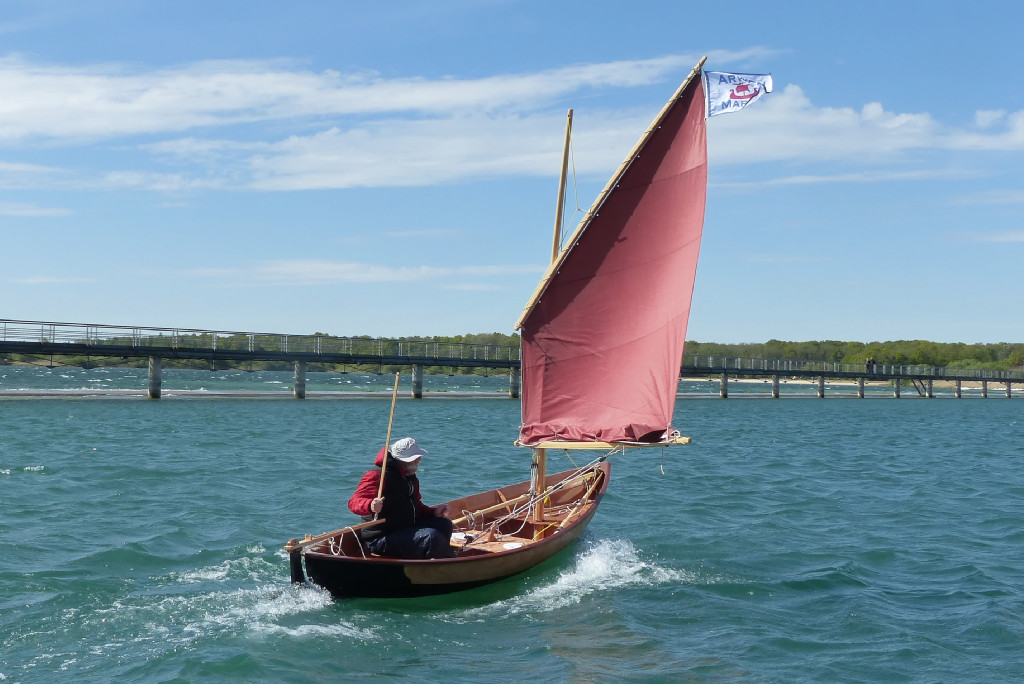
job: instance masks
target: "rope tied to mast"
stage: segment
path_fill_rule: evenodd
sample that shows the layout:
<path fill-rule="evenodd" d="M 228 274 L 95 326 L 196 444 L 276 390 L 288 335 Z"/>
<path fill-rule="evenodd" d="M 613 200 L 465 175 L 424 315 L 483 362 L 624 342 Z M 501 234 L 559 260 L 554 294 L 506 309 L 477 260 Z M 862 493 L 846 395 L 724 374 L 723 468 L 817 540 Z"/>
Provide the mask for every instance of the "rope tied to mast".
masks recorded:
<path fill-rule="evenodd" d="M 594 459 L 583 467 L 579 467 L 564 479 L 532 497 L 520 502 L 511 508 L 508 513 L 496 519 L 480 530 L 482 534 L 466 542 L 463 549 L 478 541 L 482 541 L 492 536 L 498 539 L 502 539 L 514 536 L 522 531 L 528 521 L 528 513 L 538 502 L 550 497 L 554 493 L 563 489 L 569 483 L 575 483 L 579 478 L 584 477 L 589 471 L 595 473 L 595 479 L 600 476 L 595 467 L 621 448 L 617 447 L 609 452 Z M 518 518 L 522 518 L 519 527 L 514 531 L 502 533 L 497 532 L 501 525 Z M 476 521 L 474 516 L 470 529 L 475 530 Z M 472 515 L 464 511 L 465 517 L 469 520 Z M 591 493 L 592 489 L 583 496 L 585 497 Z"/>

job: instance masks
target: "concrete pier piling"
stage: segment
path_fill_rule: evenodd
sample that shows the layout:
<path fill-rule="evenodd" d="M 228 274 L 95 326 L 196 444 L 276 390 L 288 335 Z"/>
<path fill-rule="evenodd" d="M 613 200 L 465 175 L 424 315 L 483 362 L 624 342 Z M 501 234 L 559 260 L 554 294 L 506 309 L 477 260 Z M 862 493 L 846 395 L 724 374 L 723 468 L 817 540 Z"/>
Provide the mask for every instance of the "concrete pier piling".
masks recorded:
<path fill-rule="evenodd" d="M 517 367 L 513 367 L 510 370 L 509 398 L 516 399 L 520 398 L 521 380 L 521 370 Z"/>
<path fill-rule="evenodd" d="M 412 387 L 411 396 L 415 399 L 422 399 L 423 393 L 423 364 L 414 364 L 412 367 Z"/>
<path fill-rule="evenodd" d="M 159 399 L 161 396 L 162 372 L 162 359 L 159 357 L 151 356 L 148 360 L 148 384 L 147 397 L 151 399 Z"/>
<path fill-rule="evenodd" d="M 303 400 L 306 396 L 306 373 L 307 365 L 305 361 L 296 361 L 294 365 L 294 386 L 293 393 L 295 398 Z"/>

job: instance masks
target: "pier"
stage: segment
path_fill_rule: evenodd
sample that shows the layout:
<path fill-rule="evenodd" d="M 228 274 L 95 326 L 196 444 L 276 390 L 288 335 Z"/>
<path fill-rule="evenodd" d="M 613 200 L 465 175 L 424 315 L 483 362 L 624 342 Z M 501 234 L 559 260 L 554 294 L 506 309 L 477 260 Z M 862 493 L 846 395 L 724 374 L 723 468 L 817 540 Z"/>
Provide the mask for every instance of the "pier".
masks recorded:
<path fill-rule="evenodd" d="M 218 361 L 252 362 L 261 361 L 290 364 L 294 369 L 293 395 L 305 399 L 306 374 L 310 364 L 405 366 L 413 373 L 413 398 L 422 398 L 423 367 L 508 369 L 509 375 L 509 397 L 518 399 L 521 385 L 518 346 L 447 343 L 425 340 L 398 340 L 320 335 L 300 335 L 173 328 L 134 327 L 11 320 L 0 319 L 0 355 L 17 354 L 45 357 L 61 356 L 84 357 L 87 363 L 98 358 L 148 359 L 147 397 L 160 399 L 163 365 L 165 359 L 205 360 L 214 367 Z"/>
<path fill-rule="evenodd" d="M 412 398 L 422 398 L 424 368 L 485 368 L 509 371 L 509 397 L 518 399 L 521 387 L 521 367 L 518 346 L 453 343 L 412 339 L 387 339 L 204 330 L 175 328 L 133 327 L 0 319 L 0 356 L 15 354 L 44 358 L 57 356 L 85 358 L 88 364 L 95 358 L 147 359 L 148 367 L 147 397 L 160 399 L 164 359 L 206 360 L 215 368 L 218 361 L 249 362 L 263 361 L 288 364 L 294 369 L 293 395 L 298 399 L 306 397 L 306 375 L 311 364 L 390 366 L 407 367 L 412 374 Z M 893 398 L 899 398 L 906 392 L 933 399 L 935 382 L 948 382 L 959 399 L 965 382 L 980 383 L 982 397 L 987 398 L 991 388 L 1012 397 L 1014 383 L 1024 383 L 1024 371 L 956 368 L 878 363 L 842 363 L 695 355 L 685 355 L 680 370 L 680 378 L 718 379 L 720 397 L 728 399 L 730 379 L 761 378 L 771 380 L 771 398 L 780 397 L 780 382 L 789 379 L 811 380 L 817 383 L 817 396 L 824 399 L 827 379 L 856 382 L 857 396 L 863 398 L 866 382 L 885 382 L 891 384 Z"/>
<path fill-rule="evenodd" d="M 719 397 L 728 398 L 729 378 L 766 378 L 771 380 L 771 398 L 778 398 L 781 379 L 799 379 L 817 381 L 817 397 L 824 398 L 826 381 L 830 379 L 856 382 L 858 398 L 864 398 L 866 382 L 886 382 L 891 384 L 893 397 L 900 398 L 905 390 L 926 398 L 933 398 L 935 382 L 947 382 L 952 386 L 955 398 L 962 398 L 963 383 L 976 382 L 980 384 L 983 398 L 988 398 L 990 385 L 1003 387 L 1007 398 L 1013 397 L 1013 383 L 1024 383 L 1024 370 L 1010 370 L 971 369 L 877 363 L 847 363 L 694 355 L 686 355 L 681 368 L 681 377 L 718 378 L 720 385 Z"/>

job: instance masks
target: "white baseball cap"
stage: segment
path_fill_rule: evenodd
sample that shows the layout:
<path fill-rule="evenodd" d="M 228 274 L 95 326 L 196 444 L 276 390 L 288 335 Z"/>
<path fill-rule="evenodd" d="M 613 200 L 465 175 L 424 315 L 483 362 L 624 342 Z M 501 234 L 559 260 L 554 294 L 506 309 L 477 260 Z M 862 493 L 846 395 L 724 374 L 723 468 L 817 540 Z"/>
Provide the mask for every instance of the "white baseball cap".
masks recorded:
<path fill-rule="evenodd" d="M 426 450 L 419 447 L 414 439 L 410 437 L 406 437 L 398 440 L 391 445 L 390 450 L 392 457 L 399 461 L 408 463 L 418 459 L 427 454 Z"/>

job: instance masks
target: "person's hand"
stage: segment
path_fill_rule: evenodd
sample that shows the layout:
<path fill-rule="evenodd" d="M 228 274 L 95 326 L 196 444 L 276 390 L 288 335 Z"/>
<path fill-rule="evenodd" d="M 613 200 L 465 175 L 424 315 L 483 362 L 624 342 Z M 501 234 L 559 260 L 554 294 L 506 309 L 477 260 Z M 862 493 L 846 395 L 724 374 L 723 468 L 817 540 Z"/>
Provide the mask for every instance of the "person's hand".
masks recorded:
<path fill-rule="evenodd" d="M 379 497 L 373 499 L 370 504 L 370 509 L 372 513 L 380 513 L 382 509 L 384 499 Z"/>
<path fill-rule="evenodd" d="M 447 504 L 440 504 L 434 507 L 434 512 L 435 516 L 439 517 L 443 517 L 447 510 Z"/>

